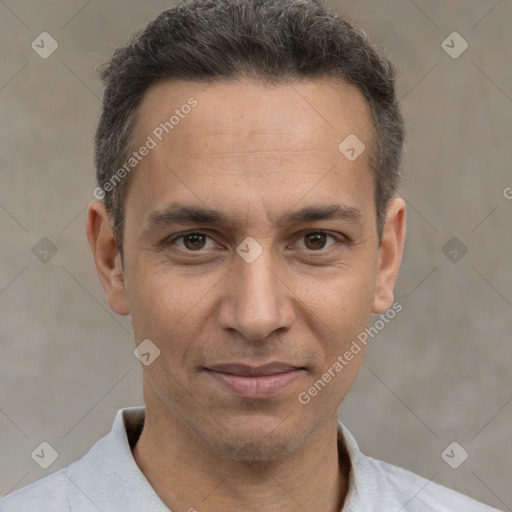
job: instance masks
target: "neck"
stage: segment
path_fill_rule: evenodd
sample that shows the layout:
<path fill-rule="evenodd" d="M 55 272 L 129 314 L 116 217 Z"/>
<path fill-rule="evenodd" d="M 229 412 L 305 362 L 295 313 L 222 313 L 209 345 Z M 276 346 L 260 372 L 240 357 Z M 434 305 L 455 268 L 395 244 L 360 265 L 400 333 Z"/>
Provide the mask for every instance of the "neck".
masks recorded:
<path fill-rule="evenodd" d="M 279 460 L 251 461 L 241 461 L 222 456 L 212 451 L 178 419 L 168 412 L 164 416 L 151 414 L 151 410 L 147 407 L 143 432 L 133 450 L 133 454 L 137 464 L 161 500 L 172 510 L 183 510 L 217 512 L 228 510 L 292 512 L 299 510 L 324 510 L 328 512 L 339 512 L 342 508 L 348 486 L 349 461 L 346 453 L 338 453 L 337 436 L 337 414 L 332 417 L 295 452 Z"/>

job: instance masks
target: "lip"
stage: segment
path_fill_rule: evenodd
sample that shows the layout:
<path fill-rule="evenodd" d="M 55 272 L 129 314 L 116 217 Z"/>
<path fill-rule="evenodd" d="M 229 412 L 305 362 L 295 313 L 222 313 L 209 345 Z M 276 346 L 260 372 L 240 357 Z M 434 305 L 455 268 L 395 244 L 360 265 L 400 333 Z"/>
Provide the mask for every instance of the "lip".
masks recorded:
<path fill-rule="evenodd" d="M 251 366 L 243 364 L 228 364 L 216 365 L 205 369 L 208 375 L 233 393 L 244 398 L 267 398 L 277 394 L 289 386 L 305 372 L 305 368 L 278 362 L 259 366 Z"/>
<path fill-rule="evenodd" d="M 256 377 L 274 375 L 300 369 L 300 367 L 282 362 L 273 362 L 258 366 L 253 366 L 242 363 L 235 363 L 214 365 L 206 368 L 208 370 L 240 376 L 254 376 Z"/>

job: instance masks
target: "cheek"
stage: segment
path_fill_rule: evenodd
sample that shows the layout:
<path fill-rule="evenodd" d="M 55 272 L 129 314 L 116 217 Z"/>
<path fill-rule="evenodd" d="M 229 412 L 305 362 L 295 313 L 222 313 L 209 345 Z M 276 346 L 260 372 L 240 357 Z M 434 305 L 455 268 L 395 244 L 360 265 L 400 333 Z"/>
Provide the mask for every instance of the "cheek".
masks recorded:
<path fill-rule="evenodd" d="M 316 370 L 318 374 L 325 372 L 332 367 L 339 357 L 344 358 L 342 373 L 332 370 L 337 375 L 335 387 L 354 379 L 361 365 L 366 345 L 357 341 L 354 343 L 370 324 L 372 307 L 374 296 L 374 281 L 367 275 L 372 273 L 367 269 L 363 272 L 348 272 L 343 276 L 331 280 L 322 287 L 314 292 L 304 290 L 303 302 L 306 307 L 303 314 L 313 323 L 309 327 L 317 340 L 318 346 L 321 347 L 322 357 Z M 342 357 L 348 352 L 353 352 L 347 354 L 347 358 Z"/>
<path fill-rule="evenodd" d="M 129 293 L 128 292 L 135 336 L 138 341 L 148 338 L 158 345 L 162 352 L 172 352 L 175 357 L 179 357 L 198 336 L 202 328 L 203 323 L 207 320 L 211 313 L 208 309 L 212 299 L 212 293 L 219 281 L 219 275 L 194 275 L 190 272 L 186 275 L 175 270 L 163 269 L 155 265 L 145 267 L 140 264 L 133 274 L 134 278 L 130 280 Z"/>
<path fill-rule="evenodd" d="M 354 288 L 346 286 L 342 288 L 335 286 L 330 296 L 324 294 L 317 304 L 315 311 L 310 312 L 309 318 L 315 318 L 315 324 L 310 326 L 318 347 L 318 358 L 306 386 L 302 389 L 298 399 L 300 404 L 310 404 L 315 415 L 322 411 L 331 411 L 338 406 L 348 392 L 357 376 L 363 362 L 366 349 L 366 344 L 361 337 L 371 320 L 372 295 L 370 287 L 362 285 Z"/>
<path fill-rule="evenodd" d="M 333 271 L 324 279 L 320 280 L 318 276 L 312 275 L 305 279 L 297 280 L 296 288 L 302 302 L 313 310 L 318 317 L 322 318 L 327 326 L 344 326 L 348 327 L 358 322 L 366 323 L 371 317 L 371 312 L 375 291 L 375 266 L 371 260 L 361 256 L 357 262 L 353 262 Z"/>

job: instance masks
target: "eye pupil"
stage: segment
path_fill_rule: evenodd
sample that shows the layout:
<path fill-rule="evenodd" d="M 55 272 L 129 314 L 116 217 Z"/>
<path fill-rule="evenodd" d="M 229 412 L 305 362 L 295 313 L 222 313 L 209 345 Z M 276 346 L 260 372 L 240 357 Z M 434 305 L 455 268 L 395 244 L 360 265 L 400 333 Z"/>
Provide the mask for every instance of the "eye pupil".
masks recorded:
<path fill-rule="evenodd" d="M 184 242 L 188 249 L 200 249 L 204 247 L 205 240 L 205 236 L 201 234 L 196 233 L 192 233 L 185 236 L 184 237 Z M 192 241 L 192 245 L 189 245 L 188 241 Z"/>
<path fill-rule="evenodd" d="M 326 235 L 323 233 L 316 233 L 311 235 L 307 235 L 306 239 L 309 240 L 316 240 L 312 243 L 314 244 L 308 244 L 310 243 L 306 242 L 306 246 L 310 249 L 316 250 L 321 249 L 325 246 L 325 239 Z"/>

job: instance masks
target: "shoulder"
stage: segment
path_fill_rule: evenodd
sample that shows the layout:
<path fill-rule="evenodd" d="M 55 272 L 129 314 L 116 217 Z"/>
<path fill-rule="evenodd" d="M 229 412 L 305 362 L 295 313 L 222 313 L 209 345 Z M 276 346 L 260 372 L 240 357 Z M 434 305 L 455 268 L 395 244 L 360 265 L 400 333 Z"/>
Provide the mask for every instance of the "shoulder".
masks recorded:
<path fill-rule="evenodd" d="M 474 500 L 467 496 L 399 467 L 367 457 L 369 464 L 372 468 L 382 495 L 397 498 L 402 502 L 403 512 L 452 512 L 456 510 L 464 510 L 464 512 L 497 512 L 497 510 Z"/>
<path fill-rule="evenodd" d="M 499 512 L 498 510 L 478 502 L 464 495 L 404 469 L 368 456 L 361 452 L 355 439 L 345 426 L 339 420 L 338 441 L 338 450 L 346 452 L 351 464 L 349 487 L 344 510 L 350 511 L 377 510 L 384 512 L 446 512 L 460 511 L 469 512 Z"/>
<path fill-rule="evenodd" d="M 139 434 L 144 416 L 144 407 L 133 407 L 119 410 L 114 421 L 111 431 L 95 443 L 84 456 L 62 469 L 22 488 L 0 500 L 0 512 L 66 512 L 105 511 L 122 510 L 123 512 L 145 510 L 144 505 L 152 500 L 151 504 L 156 503 L 159 508 L 149 508 L 153 510 L 163 510 L 158 498 L 133 459 L 130 443 L 135 441 Z"/>
<path fill-rule="evenodd" d="M 66 468 L 56 472 L 30 484 L 10 494 L 0 500 L 0 512 L 40 512 L 44 502 L 44 510 L 48 512 L 68 512 L 71 510 L 69 504 L 67 488 L 69 480 L 66 475 Z"/>

